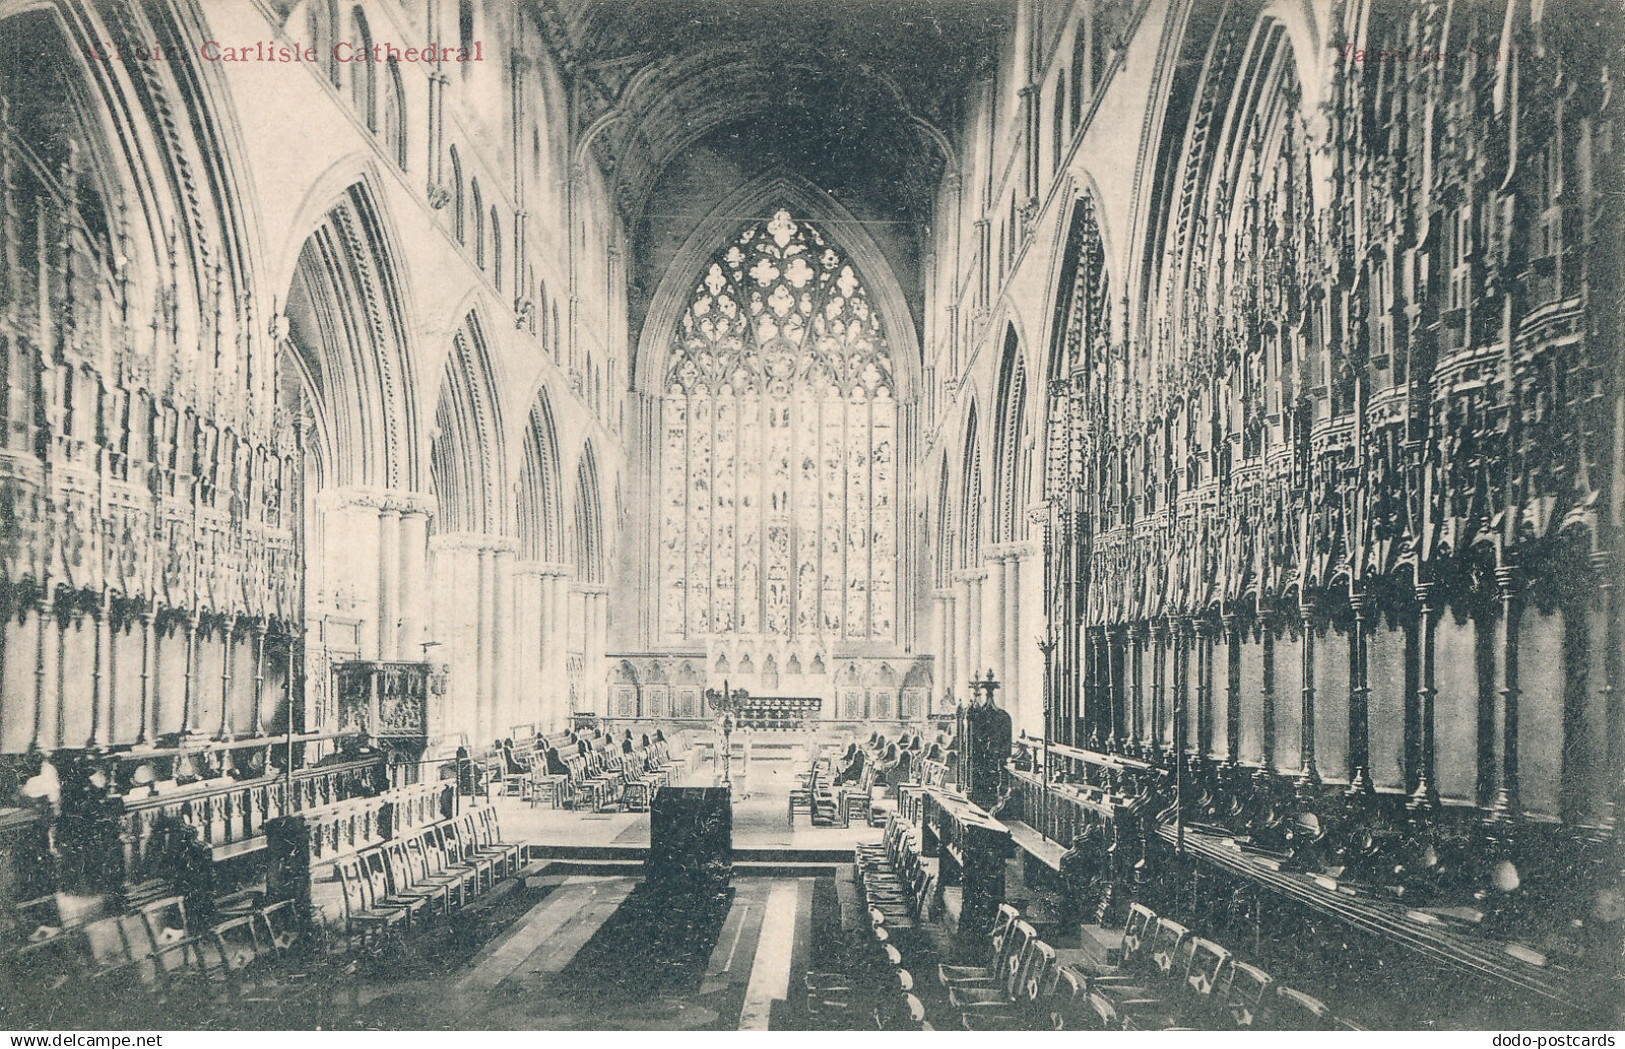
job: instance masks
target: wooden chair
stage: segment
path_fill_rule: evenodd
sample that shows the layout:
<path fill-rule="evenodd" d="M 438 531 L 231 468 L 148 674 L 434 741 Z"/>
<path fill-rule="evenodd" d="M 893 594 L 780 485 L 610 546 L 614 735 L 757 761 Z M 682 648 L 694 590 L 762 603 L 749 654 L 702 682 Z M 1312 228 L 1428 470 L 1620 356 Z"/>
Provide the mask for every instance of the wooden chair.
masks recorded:
<path fill-rule="evenodd" d="M 1015 923 L 1020 917 L 1016 908 L 1008 904 L 999 904 L 991 934 L 988 962 L 982 965 L 955 965 L 939 964 L 938 969 L 939 982 L 947 989 L 957 984 L 966 984 L 994 979 L 1002 970 L 1010 946 Z"/>
<path fill-rule="evenodd" d="M 853 788 L 844 788 L 839 791 L 839 803 L 842 822 L 843 826 L 850 825 L 854 812 L 861 813 L 866 822 L 872 810 L 872 794 L 874 782 L 874 772 L 872 764 L 866 764 L 860 775 L 859 784 Z"/>
<path fill-rule="evenodd" d="M 408 911 L 399 907 L 374 907 L 370 892 L 371 883 L 365 876 L 357 859 L 349 858 L 335 863 L 335 872 L 340 882 L 346 910 L 347 934 L 353 940 L 359 938 L 363 946 L 376 941 L 381 934 L 387 936 L 405 928 L 409 920 Z"/>
<path fill-rule="evenodd" d="M 303 932 L 299 915 L 295 907 L 295 901 L 290 899 L 271 904 L 261 909 L 259 914 L 269 945 L 279 953 L 286 953 L 302 940 Z M 394 847 L 399 848 L 404 858 L 405 849 L 402 843 L 397 842 Z"/>
<path fill-rule="evenodd" d="M 368 866 L 381 865 L 385 879 L 385 899 L 392 901 L 412 901 L 415 905 L 409 909 L 415 918 L 427 911 L 433 911 L 442 914 L 450 913 L 451 886 L 441 883 L 419 883 L 413 875 L 403 842 L 395 841 L 367 855 Z"/>
<path fill-rule="evenodd" d="M 1041 943 L 1031 925 L 1022 919 L 1014 923 L 1013 944 L 1011 950 L 1006 952 L 1001 970 L 985 980 L 968 980 L 949 985 L 949 998 L 954 1007 L 961 1010 L 972 1007 L 1007 1003 L 1013 997 L 1032 965 L 1037 944 Z"/>
<path fill-rule="evenodd" d="M 1331 1010 L 1320 1000 L 1303 992 L 1284 985 L 1277 985 L 1274 998 L 1269 1004 L 1266 1024 L 1259 1025 L 1271 1030 L 1306 1031 L 1324 1031 L 1337 1029 L 1335 1018 Z"/>
<path fill-rule="evenodd" d="M 443 852 L 432 830 L 411 837 L 406 843 L 407 856 L 412 863 L 416 882 L 420 884 L 443 884 L 448 888 L 450 906 L 460 907 L 477 892 L 477 873 L 471 870 L 456 870 L 448 868 Z"/>
<path fill-rule="evenodd" d="M 545 771 L 545 766 L 540 768 L 533 764 L 529 775 L 530 787 L 529 799 L 532 809 L 541 803 L 555 809 L 563 805 L 565 797 L 565 790 L 569 777 L 563 774 L 550 774 Z"/>
<path fill-rule="evenodd" d="M 1227 1015 L 1228 1023 L 1236 1029 L 1252 1028 L 1266 995 L 1274 995 L 1273 980 L 1266 972 L 1252 965 L 1232 960 L 1221 976 L 1220 984 L 1215 993 Z"/>
<path fill-rule="evenodd" d="M 154 900 L 141 908 L 141 914 L 153 946 L 153 952 L 166 976 L 182 970 L 190 964 L 192 950 L 198 941 L 190 932 L 184 898 L 180 896 L 170 896 Z"/>
<path fill-rule="evenodd" d="M 442 821 L 433 828 L 439 839 L 447 859 L 448 866 L 472 869 L 477 877 L 478 891 L 483 892 L 495 886 L 498 860 L 494 857 L 477 855 L 473 850 L 465 834 L 459 832 L 459 821 Z"/>
<path fill-rule="evenodd" d="M 372 906 L 400 908 L 407 912 L 409 925 L 421 925 L 426 918 L 433 900 L 432 894 L 412 891 L 409 886 L 402 886 L 403 891 L 396 893 L 390 879 L 384 851 L 380 848 L 375 848 L 357 856 L 361 874 L 367 881 Z"/>
<path fill-rule="evenodd" d="M 500 849 L 507 855 L 509 863 L 509 874 L 517 874 L 524 864 L 525 848 L 523 843 L 505 841 L 501 830 L 499 813 L 493 805 L 480 809 L 477 815 L 477 823 L 483 836 L 482 841 L 489 848 Z"/>
<path fill-rule="evenodd" d="M 814 800 L 818 785 L 818 771 L 816 766 L 802 777 L 800 786 L 792 786 L 789 792 L 787 816 L 787 825 L 793 827 L 795 814 L 798 808 L 807 812 L 810 821 L 815 813 Z"/>

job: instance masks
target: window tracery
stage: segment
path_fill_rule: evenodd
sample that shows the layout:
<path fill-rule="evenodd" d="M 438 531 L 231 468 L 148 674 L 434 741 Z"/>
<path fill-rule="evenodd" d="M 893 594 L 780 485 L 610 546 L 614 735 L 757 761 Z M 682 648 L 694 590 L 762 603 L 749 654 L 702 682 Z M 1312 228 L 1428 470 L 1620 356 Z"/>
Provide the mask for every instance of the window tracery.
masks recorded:
<path fill-rule="evenodd" d="M 891 358 L 883 327 L 855 265 L 819 228 L 781 208 L 766 221 L 752 222 L 715 254 L 697 279 L 670 348 L 665 370 L 660 569 L 663 632 L 676 638 L 736 633 L 782 636 L 829 635 L 856 640 L 892 640 L 895 636 L 897 410 Z"/>

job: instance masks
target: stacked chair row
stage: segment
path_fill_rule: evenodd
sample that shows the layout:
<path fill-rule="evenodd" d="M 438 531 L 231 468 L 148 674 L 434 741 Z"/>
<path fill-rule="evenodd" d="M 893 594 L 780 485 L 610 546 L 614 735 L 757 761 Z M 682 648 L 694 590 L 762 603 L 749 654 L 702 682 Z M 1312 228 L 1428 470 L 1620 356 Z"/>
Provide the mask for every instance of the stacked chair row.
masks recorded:
<path fill-rule="evenodd" d="M 95 999 L 108 1027 L 177 1027 L 220 1022 L 232 1027 L 307 1026 L 317 1020 L 337 981 L 330 979 L 345 964 L 306 936 L 304 922 L 291 899 L 272 903 L 246 897 L 232 910 L 217 910 L 214 924 L 196 922 L 184 897 L 174 895 L 153 900 L 123 914 L 100 918 L 26 948 L 10 961 L 18 968 L 6 978 L 16 996 L 8 1017 L 22 1023 L 47 1023 L 64 1002 Z"/>
<path fill-rule="evenodd" d="M 819 1027 L 868 1028 L 887 1030 L 930 1030 L 924 1005 L 918 995 L 913 974 L 921 959 L 933 956 L 927 924 L 933 919 L 937 879 L 921 852 L 921 841 L 910 823 L 894 816 L 888 821 L 882 842 L 857 846 L 854 852 L 855 884 L 862 895 L 868 931 L 849 947 L 840 972 L 808 972 L 805 978 L 808 1015 Z"/>
<path fill-rule="evenodd" d="M 873 930 L 885 930 L 891 935 L 917 930 L 932 919 L 936 892 L 936 876 L 929 868 L 922 854 L 922 844 L 912 824 L 895 814 L 888 820 L 882 842 L 857 845 L 854 850 L 854 872 Z"/>
<path fill-rule="evenodd" d="M 1083 988 L 1092 1026 L 1098 1029 L 1176 1030 L 1180 1029 L 1339 1030 L 1355 1026 L 1336 1017 L 1326 1005 L 1314 997 L 1276 981 L 1258 967 L 1238 960 L 1225 948 L 1194 933 L 1184 925 L 1136 903 L 1131 906 L 1116 970 L 1086 976 Z"/>
<path fill-rule="evenodd" d="M 437 917 L 453 913 L 519 871 L 523 864 L 523 846 L 504 841 L 495 807 L 486 806 L 437 822 L 335 863 L 335 873 L 342 886 L 347 933 L 351 941 L 377 946 Z"/>
<path fill-rule="evenodd" d="M 787 815 L 789 825 L 793 826 L 797 810 L 808 812 L 814 826 L 849 826 L 854 815 L 860 815 L 874 825 L 878 811 L 873 802 L 874 774 L 872 766 L 866 766 L 856 783 L 835 786 L 827 758 L 812 763 L 808 771 L 800 776 L 798 786 L 791 788 Z"/>
<path fill-rule="evenodd" d="M 553 804 L 566 806 L 574 810 L 601 812 L 614 807 L 622 807 L 630 811 L 647 811 L 652 803 L 655 792 L 673 776 L 673 767 L 663 742 L 628 753 L 595 752 L 565 758 L 568 774 L 544 778 L 552 787 L 540 787 L 532 796 L 534 804 L 552 799 Z"/>
<path fill-rule="evenodd" d="M 989 953 L 983 964 L 938 966 L 938 981 L 947 992 L 949 1005 L 958 1013 L 960 1026 L 968 1030 L 1055 1030 L 1084 1028 L 1079 1004 L 1085 999 L 1084 977 L 1074 969 L 1061 964 L 1055 949 L 1040 938 L 1032 925 L 1021 918 L 1017 909 L 1007 904 L 1000 905 L 990 939 Z"/>
<path fill-rule="evenodd" d="M 656 790 L 673 776 L 674 763 L 668 743 L 662 740 L 629 753 L 604 750 L 581 754 L 562 739 L 547 744 L 557 749 L 567 769 L 564 773 L 548 773 L 544 754 L 538 749 L 515 751 L 515 756 L 528 765 L 524 772 L 510 773 L 500 778 L 502 795 L 526 799 L 534 806 L 586 808 L 598 811 L 619 804 L 633 811 L 647 811 Z"/>

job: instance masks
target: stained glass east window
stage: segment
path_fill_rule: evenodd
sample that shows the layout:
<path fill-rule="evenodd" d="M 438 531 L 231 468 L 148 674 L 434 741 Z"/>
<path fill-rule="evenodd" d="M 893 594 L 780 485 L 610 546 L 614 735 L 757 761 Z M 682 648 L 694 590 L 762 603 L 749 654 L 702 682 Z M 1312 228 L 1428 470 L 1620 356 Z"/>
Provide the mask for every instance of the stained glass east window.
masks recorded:
<path fill-rule="evenodd" d="M 781 208 L 769 220 L 750 223 L 716 253 L 700 273 L 672 341 L 664 373 L 660 546 L 661 630 L 670 639 L 735 634 L 895 641 L 897 560 L 896 481 L 897 415 L 892 363 L 882 326 L 856 266 L 821 229 Z"/>

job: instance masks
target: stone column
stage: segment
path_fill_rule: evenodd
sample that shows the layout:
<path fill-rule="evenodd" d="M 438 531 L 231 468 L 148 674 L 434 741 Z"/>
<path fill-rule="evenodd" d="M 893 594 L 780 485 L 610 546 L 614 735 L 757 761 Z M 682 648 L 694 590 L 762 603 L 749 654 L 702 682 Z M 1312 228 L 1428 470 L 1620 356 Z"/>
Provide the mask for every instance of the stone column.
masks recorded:
<path fill-rule="evenodd" d="M 194 695 L 194 679 L 197 624 L 195 615 L 187 614 L 185 620 L 185 662 L 183 680 L 183 707 L 181 723 L 182 733 L 190 733 L 194 728 L 194 719 L 197 713 Z"/>
<path fill-rule="evenodd" d="M 1370 777 L 1369 726 L 1368 652 L 1366 635 L 1369 600 L 1364 592 L 1356 590 L 1350 594 L 1350 604 L 1354 619 L 1350 635 L 1349 664 L 1349 743 L 1350 793 L 1370 793 L 1373 789 Z"/>
<path fill-rule="evenodd" d="M 1313 599 L 1300 596 L 1300 616 L 1302 629 L 1301 662 L 1302 696 L 1301 755 L 1301 777 L 1307 785 L 1319 785 L 1320 779 L 1316 759 L 1315 736 L 1315 685 L 1313 617 L 1315 608 Z"/>
<path fill-rule="evenodd" d="M 399 533 L 400 570 L 399 579 L 400 600 L 399 605 L 401 624 L 397 632 L 396 659 L 419 660 L 423 655 L 422 643 L 427 640 L 445 640 L 425 637 L 427 626 L 426 601 L 430 585 L 427 570 L 428 530 L 428 513 L 421 509 L 408 509 L 401 514 Z"/>
<path fill-rule="evenodd" d="M 476 664 L 475 713 L 476 738 L 471 745 L 484 748 L 492 740 L 496 718 L 493 700 L 493 668 L 491 657 L 494 603 L 494 552 L 489 546 L 481 546 L 477 552 L 477 610 L 475 624 L 473 652 Z"/>
<path fill-rule="evenodd" d="M 263 620 L 256 620 L 252 627 L 251 634 L 253 640 L 254 658 L 254 667 L 252 701 L 252 733 L 257 736 L 264 736 L 267 732 L 263 717 L 264 651 L 266 636 L 266 627 Z"/>
<path fill-rule="evenodd" d="M 1242 712 L 1241 707 L 1241 639 L 1242 635 L 1239 618 L 1233 612 L 1225 615 L 1223 622 L 1227 646 L 1227 694 L 1226 719 L 1227 760 L 1232 765 L 1238 764 L 1241 745 Z"/>
<path fill-rule="evenodd" d="M 1606 714 L 1606 766 L 1609 775 L 1608 786 L 1616 791 L 1615 798 L 1625 797 L 1618 789 L 1625 778 L 1625 689 L 1621 688 L 1621 644 L 1619 620 L 1619 591 L 1616 562 L 1610 550 L 1594 552 L 1592 557 L 1598 593 L 1598 605 L 1603 616 L 1601 666 L 1602 672 L 1601 705 Z M 1617 821 L 1625 817 L 1617 802 L 1613 817 Z"/>
<path fill-rule="evenodd" d="M 970 640 L 968 646 L 971 657 L 971 674 L 978 678 L 988 669 L 983 624 L 983 601 L 986 572 L 978 570 L 971 573 L 970 582 L 969 615 L 969 628 Z"/>
<path fill-rule="evenodd" d="M 540 728 L 542 723 L 539 686 L 543 677 L 542 612 L 542 567 L 531 560 L 516 564 L 514 583 L 514 604 L 515 608 L 513 670 L 516 720 L 534 723 Z"/>
<path fill-rule="evenodd" d="M 1418 606 L 1416 627 L 1417 633 L 1417 659 L 1419 743 L 1417 767 L 1414 771 L 1415 785 L 1408 802 L 1410 808 L 1429 809 L 1437 804 L 1434 765 L 1434 747 L 1436 684 L 1436 620 L 1434 616 L 1434 583 L 1419 580 L 1415 587 Z"/>
<path fill-rule="evenodd" d="M 594 650 L 596 668 L 593 673 L 598 693 L 600 709 L 608 709 L 608 699 L 607 674 L 605 665 L 608 645 L 610 610 L 608 587 L 602 585 L 597 595 L 597 644 Z"/>
<path fill-rule="evenodd" d="M 140 614 L 141 662 L 140 685 L 141 718 L 137 742 L 146 743 L 156 739 L 158 732 L 158 716 L 153 685 L 155 650 L 154 612 L 145 608 Z"/>
<path fill-rule="evenodd" d="M 1024 705 L 1021 687 L 1021 628 L 1019 610 L 1019 597 L 1021 586 L 1022 556 L 1018 553 L 1012 552 L 1005 556 L 1004 640 L 1005 662 L 1004 672 L 1005 696 L 1014 698 L 1013 703 L 1007 699 L 1007 706 L 1014 708 L 1019 704 Z"/>
<path fill-rule="evenodd" d="M 1196 667 L 1196 733 L 1195 748 L 1199 757 L 1205 760 L 1211 755 L 1214 697 L 1212 668 L 1213 662 L 1213 624 L 1207 617 L 1201 617 L 1194 622 Z"/>
<path fill-rule="evenodd" d="M 1500 701 L 1497 722 L 1501 731 L 1499 760 L 1496 770 L 1496 789 L 1491 807 L 1494 814 L 1501 817 L 1515 817 L 1521 813 L 1518 743 L 1519 719 L 1519 635 L 1522 606 L 1521 581 L 1514 567 L 1503 565 L 1496 570 L 1496 577 L 1502 608 L 1502 633 L 1500 653 L 1501 686 L 1498 692 Z"/>
<path fill-rule="evenodd" d="M 970 697 L 964 695 L 969 678 L 975 671 L 976 656 L 972 647 L 973 639 L 971 619 L 972 589 L 969 572 L 962 572 L 958 574 L 955 600 L 956 610 L 955 677 L 950 679 L 956 695 L 968 702 Z"/>
<path fill-rule="evenodd" d="M 1130 726 L 1129 737 L 1137 756 L 1144 738 L 1143 671 L 1143 628 L 1141 623 L 1136 622 L 1127 627 L 1128 663 L 1126 671 L 1129 677 L 1129 712 Z"/>
<path fill-rule="evenodd" d="M 378 537 L 379 559 L 377 603 L 378 633 L 378 659 L 383 660 L 398 659 L 400 650 L 399 632 L 401 577 L 401 513 L 397 507 L 386 506 L 378 512 Z"/>
<path fill-rule="evenodd" d="M 1263 723 L 1263 768 L 1270 770 L 1276 769 L 1276 710 L 1275 685 L 1276 671 L 1274 637 L 1274 625 L 1267 615 L 1261 614 L 1261 700 Z"/>
<path fill-rule="evenodd" d="M 1006 658 L 1006 648 L 1008 641 L 1005 629 L 1006 624 L 1005 597 L 1007 588 L 1006 571 L 1007 563 L 1003 553 L 991 555 L 984 563 L 983 575 L 990 576 L 989 585 L 992 598 L 992 609 L 989 615 L 990 624 L 984 628 L 991 637 L 983 641 L 981 648 L 985 662 L 993 667 L 999 680 L 1007 684 L 1009 673 Z M 1008 690 L 1002 690 L 1008 696 Z"/>
<path fill-rule="evenodd" d="M 42 595 L 35 610 L 36 642 L 34 677 L 34 709 L 30 749 L 46 749 L 43 735 L 45 722 L 45 708 L 46 698 L 49 694 L 47 648 L 48 629 L 53 618 L 50 598 Z"/>
<path fill-rule="evenodd" d="M 1159 618 L 1152 621 L 1150 625 L 1153 658 L 1151 692 L 1151 732 L 1154 753 L 1160 753 L 1164 745 L 1163 727 L 1166 719 L 1166 682 L 1167 678 L 1166 659 L 1168 624 L 1167 619 Z"/>
<path fill-rule="evenodd" d="M 1171 623 L 1171 639 L 1173 646 L 1173 664 L 1172 729 L 1174 756 L 1177 768 L 1183 769 L 1186 760 L 1185 753 L 1189 745 L 1189 715 L 1188 711 L 1190 650 L 1189 641 L 1192 630 L 1190 622 L 1181 618 Z"/>
<path fill-rule="evenodd" d="M 111 678 L 105 673 L 104 660 L 111 651 L 109 631 L 110 615 L 104 593 L 104 599 L 99 606 L 90 613 L 94 633 L 93 646 L 90 734 L 85 745 L 92 748 L 111 739 L 111 709 L 103 690 Z M 104 719 L 108 724 L 104 730 Z"/>
<path fill-rule="evenodd" d="M 567 578 L 562 569 L 557 569 L 550 578 L 550 596 L 553 631 L 549 665 L 550 669 L 547 683 L 553 730 L 567 726 L 569 690 L 567 676 L 567 662 L 569 642 L 569 598 Z"/>
<path fill-rule="evenodd" d="M 934 628 L 938 659 L 936 663 L 937 677 L 944 682 L 951 680 L 948 676 L 948 647 L 950 628 L 948 599 L 942 591 L 936 589 L 932 594 Z M 930 694 L 927 701 L 927 713 L 933 712 L 939 707 L 939 701 L 936 695 Z"/>
<path fill-rule="evenodd" d="M 222 705 L 221 717 L 216 738 L 222 740 L 229 740 L 233 739 L 230 717 L 230 690 L 234 649 L 234 642 L 237 620 L 235 616 L 228 616 L 222 635 L 222 662 L 220 692 Z"/>
<path fill-rule="evenodd" d="M 492 681 L 496 722 L 494 735 L 506 739 L 516 719 L 516 698 L 514 693 L 513 670 L 516 632 L 515 626 L 514 575 L 515 552 L 511 546 L 501 546 L 493 552 Z"/>

